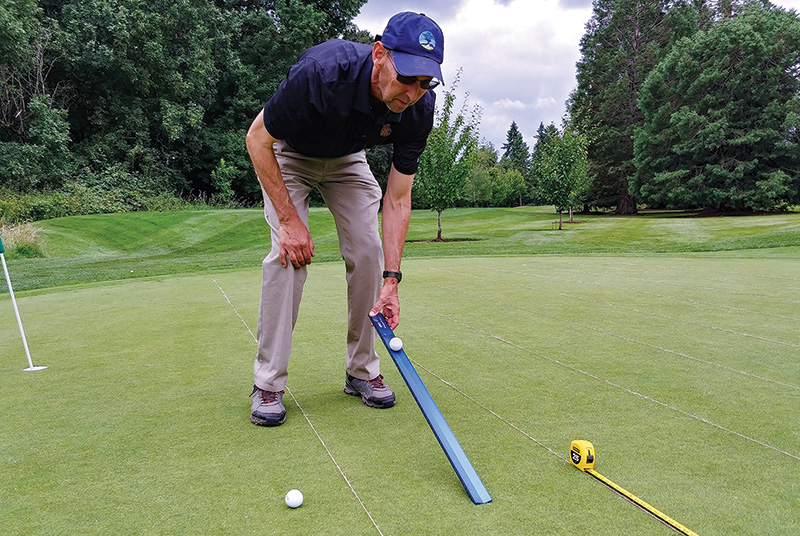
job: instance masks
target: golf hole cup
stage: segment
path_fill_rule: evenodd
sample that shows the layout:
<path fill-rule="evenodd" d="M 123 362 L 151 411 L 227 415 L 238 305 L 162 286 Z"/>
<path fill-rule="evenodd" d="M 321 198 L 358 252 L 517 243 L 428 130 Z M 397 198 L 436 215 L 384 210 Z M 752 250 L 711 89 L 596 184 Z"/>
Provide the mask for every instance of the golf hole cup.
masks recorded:
<path fill-rule="evenodd" d="M 303 494 L 300 490 L 296 489 L 292 489 L 286 493 L 285 498 L 285 503 L 291 508 L 296 508 L 300 507 L 303 503 L 304 498 Z"/>

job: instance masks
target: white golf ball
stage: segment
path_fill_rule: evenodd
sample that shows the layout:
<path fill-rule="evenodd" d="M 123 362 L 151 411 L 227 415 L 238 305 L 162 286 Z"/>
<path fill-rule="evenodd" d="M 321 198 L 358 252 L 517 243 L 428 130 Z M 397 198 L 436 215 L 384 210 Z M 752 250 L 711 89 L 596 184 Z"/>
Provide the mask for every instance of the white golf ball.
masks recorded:
<path fill-rule="evenodd" d="M 401 339 L 397 337 L 393 337 L 389 342 L 389 346 L 391 350 L 395 351 L 399 351 L 403 346 L 402 340 Z"/>
<path fill-rule="evenodd" d="M 304 497 L 302 492 L 297 489 L 292 489 L 286 493 L 285 500 L 286 504 L 291 508 L 297 508 L 303 504 Z"/>

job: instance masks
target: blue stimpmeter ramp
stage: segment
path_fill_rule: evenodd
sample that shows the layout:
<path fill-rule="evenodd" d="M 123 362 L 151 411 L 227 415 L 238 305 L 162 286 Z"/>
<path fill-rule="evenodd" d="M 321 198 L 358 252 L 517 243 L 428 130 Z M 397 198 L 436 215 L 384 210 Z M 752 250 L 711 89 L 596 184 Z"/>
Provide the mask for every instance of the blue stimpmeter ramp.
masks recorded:
<path fill-rule="evenodd" d="M 390 342 L 395 336 L 382 314 L 378 314 L 370 319 L 376 330 L 437 439 L 470 498 L 474 504 L 486 504 L 491 502 L 492 498 L 472 465 L 435 402 L 403 349 L 395 350 L 390 349 Z"/>

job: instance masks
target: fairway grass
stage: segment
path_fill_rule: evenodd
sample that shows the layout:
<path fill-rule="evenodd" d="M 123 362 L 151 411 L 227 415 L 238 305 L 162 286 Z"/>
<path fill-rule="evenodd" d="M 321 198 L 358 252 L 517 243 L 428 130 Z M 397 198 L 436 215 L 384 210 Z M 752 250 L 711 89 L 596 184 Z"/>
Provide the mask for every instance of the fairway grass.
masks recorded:
<path fill-rule="evenodd" d="M 42 372 L 23 372 L 25 357 L 8 297 L 0 297 L 0 406 L 0 525 L 5 535 L 76 534 L 543 535 L 667 535 L 675 533 L 567 462 L 570 441 L 587 439 L 595 445 L 597 471 L 701 535 L 798 535 L 800 441 L 796 418 L 800 407 L 800 258 L 791 234 L 798 215 L 782 226 L 748 217 L 730 229 L 708 219 L 656 219 L 624 220 L 657 230 L 663 250 L 672 239 L 680 252 L 656 254 L 643 246 L 620 245 L 621 254 L 575 255 L 583 239 L 590 250 L 603 246 L 587 235 L 621 219 L 601 219 L 584 230 L 550 231 L 548 214 L 528 234 L 554 235 L 567 254 L 488 257 L 407 258 L 403 264 L 401 336 L 406 350 L 494 500 L 483 507 L 472 505 L 387 353 L 381 349 L 385 379 L 397 394 L 397 407 L 376 411 L 343 394 L 346 305 L 344 266 L 339 262 L 312 263 L 297 327 L 286 402 L 288 423 L 276 429 L 255 428 L 248 420 L 260 273 L 257 260 L 251 268 L 183 276 L 160 276 L 17 293 L 34 362 L 50 367 Z M 131 235 L 114 239 L 99 231 L 87 243 L 107 242 L 102 254 L 111 259 L 128 246 L 133 257 L 157 259 L 159 241 Z M 727 244 L 754 242 L 782 244 L 739 252 L 712 242 L 701 255 L 697 231 Z M 304 491 L 305 505 L 291 511 L 282 500 L 291 487 Z M 616 228 L 620 244 L 648 231 Z M 78 242 L 64 259 L 89 255 Z M 251 225 L 234 213 L 231 227 Z M 214 232 L 196 221 L 198 236 Z"/>

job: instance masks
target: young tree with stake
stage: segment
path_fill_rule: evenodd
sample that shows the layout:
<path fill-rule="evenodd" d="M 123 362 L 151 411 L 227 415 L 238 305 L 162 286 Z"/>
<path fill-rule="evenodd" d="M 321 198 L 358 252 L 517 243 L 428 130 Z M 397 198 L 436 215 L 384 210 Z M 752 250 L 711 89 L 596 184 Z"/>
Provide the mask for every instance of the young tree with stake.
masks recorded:
<path fill-rule="evenodd" d="M 537 170 L 540 194 L 542 198 L 546 203 L 554 205 L 559 214 L 559 231 L 563 225 L 562 213 L 567 208 L 570 213 L 570 223 L 573 223 L 572 214 L 573 207 L 581 203 L 583 196 L 592 183 L 588 168 L 587 143 L 585 136 L 573 132 L 567 127 L 561 135 L 552 135 L 543 149 L 541 161 Z"/>
<path fill-rule="evenodd" d="M 430 133 L 427 146 L 421 157 L 416 185 L 433 210 L 438 213 L 438 229 L 436 241 L 442 241 L 442 228 L 441 217 L 444 210 L 453 206 L 462 197 L 466 180 L 475 162 L 479 143 L 478 132 L 481 111 L 479 106 L 475 105 L 467 118 L 466 114 L 466 102 L 454 118 L 455 89 L 460 78 L 460 69 L 449 91 L 444 92 L 444 104 L 437 114 L 436 125 Z"/>

